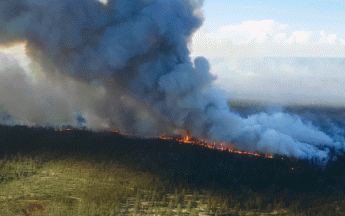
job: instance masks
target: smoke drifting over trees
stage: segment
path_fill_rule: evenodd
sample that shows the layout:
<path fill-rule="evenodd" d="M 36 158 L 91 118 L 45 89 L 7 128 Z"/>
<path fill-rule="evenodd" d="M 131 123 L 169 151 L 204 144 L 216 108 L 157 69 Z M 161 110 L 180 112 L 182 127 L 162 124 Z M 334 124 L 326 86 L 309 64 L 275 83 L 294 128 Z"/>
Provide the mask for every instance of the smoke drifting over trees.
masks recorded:
<path fill-rule="evenodd" d="M 189 53 L 188 46 L 192 35 L 202 24 L 203 19 L 200 12 L 203 1 L 191 0 L 110 0 L 106 5 L 94 0 L 49 0 L 45 1 L 31 0 L 1 0 L 0 5 L 0 44 L 9 46 L 21 42 L 26 42 L 26 51 L 32 60 L 30 68 L 32 75 L 40 73 L 35 84 L 26 79 L 24 70 L 19 67 L 4 67 L 0 81 L 2 109 L 10 115 L 13 120 L 5 119 L 4 123 L 51 125 L 68 124 L 77 125 L 76 115 L 82 113 L 89 127 L 94 128 L 111 127 L 124 132 L 137 133 L 143 136 L 153 136 L 177 128 L 186 130 L 197 138 L 233 143 L 240 149 L 305 158 L 328 159 L 329 148 L 341 150 L 344 144 L 337 131 L 326 132 L 311 123 L 302 122 L 301 117 L 280 112 L 255 114 L 244 118 L 229 109 L 221 91 L 211 85 L 215 79 L 210 72 L 209 62 L 203 57 L 198 57 L 192 63 Z"/>

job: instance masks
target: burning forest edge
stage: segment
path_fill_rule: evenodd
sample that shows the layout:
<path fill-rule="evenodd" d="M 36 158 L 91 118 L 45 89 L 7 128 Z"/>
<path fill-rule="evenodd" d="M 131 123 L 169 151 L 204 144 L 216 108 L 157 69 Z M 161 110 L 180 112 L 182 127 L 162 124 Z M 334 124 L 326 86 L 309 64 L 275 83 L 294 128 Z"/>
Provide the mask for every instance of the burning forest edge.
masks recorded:
<path fill-rule="evenodd" d="M 163 134 L 159 136 L 160 139 L 175 140 L 182 143 L 187 143 L 199 145 L 205 147 L 212 149 L 215 149 L 223 151 L 227 151 L 232 153 L 249 155 L 253 156 L 269 158 L 274 158 L 272 157 L 274 156 L 265 154 L 248 152 L 244 151 L 237 150 L 233 148 L 234 149 L 231 149 L 225 146 L 235 146 L 233 145 L 224 143 L 220 143 L 218 144 L 214 142 L 212 143 L 210 143 L 204 140 L 199 140 L 196 138 L 192 137 L 188 135 L 184 136 L 171 137 L 167 136 L 164 134 Z"/>
<path fill-rule="evenodd" d="M 286 156 L 282 155 L 270 155 L 258 152 L 249 152 L 237 150 L 236 148 L 229 148 L 229 146 L 235 147 L 234 146 L 236 145 L 226 143 L 222 143 L 210 142 L 203 140 L 199 140 L 196 138 L 189 135 L 171 135 L 169 136 L 164 133 L 156 138 L 163 140 L 168 140 L 177 142 L 181 144 L 191 144 L 201 146 L 206 148 L 213 149 L 221 151 L 224 151 L 236 154 L 260 157 L 267 158 L 280 158 L 281 160 L 288 159 L 292 160 L 296 160 L 298 158 L 287 158 Z M 124 137 L 133 138 L 137 138 L 141 137 L 136 134 L 130 134 L 122 133 L 117 130 L 102 130 L 102 133 L 114 133 Z M 66 127 L 62 127 L 65 129 L 56 129 L 50 128 L 56 131 L 64 132 L 69 131 L 74 131 L 74 130 L 78 131 L 87 130 L 86 128 L 75 128 L 68 126 Z M 318 161 L 314 161 L 318 164 L 319 164 Z M 149 140 L 153 138 L 147 138 Z M 325 164 L 321 165 L 325 166 Z"/>
<path fill-rule="evenodd" d="M 193 34 L 202 26 L 204 18 L 201 9 L 203 5 L 203 0 L 144 0 L 121 1 L 110 0 L 106 5 L 96 0 L 68 0 L 47 1 L 25 0 L 1 0 L 0 5 L 0 45 L 7 46 L 22 44 L 31 63 L 28 67 L 24 68 L 18 63 L 9 60 L 4 63 L 0 81 L 0 105 L 5 117 L 3 121 L 8 124 L 37 125 L 57 125 L 68 124 L 77 125 L 75 113 L 83 113 L 89 127 L 108 128 L 115 128 L 122 132 L 136 133 L 143 137 L 159 135 L 172 128 L 181 128 L 199 140 L 209 140 L 237 145 L 236 149 L 248 152 L 263 152 L 269 155 L 281 155 L 302 159 L 317 160 L 322 164 L 342 154 L 345 148 L 344 127 L 310 116 L 304 119 L 298 114 L 289 114 L 280 110 L 273 112 L 267 111 L 244 116 L 235 110 L 228 108 L 226 95 L 214 85 L 215 76 L 211 72 L 211 65 L 205 57 L 200 56 L 192 59 L 189 47 Z M 36 84 L 27 81 L 28 72 L 36 78 Z M 2 60 L 8 57 L 0 56 Z"/>
<path fill-rule="evenodd" d="M 309 215 L 316 215 L 323 211 L 325 215 L 341 215 L 344 210 L 342 204 L 342 194 L 345 188 L 345 174 L 338 171 L 345 169 L 345 158 L 339 157 L 336 163 L 330 161 L 324 168 L 305 160 L 295 160 L 275 157 L 271 158 L 257 157 L 209 148 L 194 143 L 193 138 L 177 137 L 166 139 L 157 138 L 145 139 L 129 135 L 122 135 L 116 132 L 107 131 L 103 132 L 92 132 L 87 130 L 67 128 L 57 131 L 52 128 L 43 128 L 20 126 L 0 126 L 1 143 L 0 148 L 2 156 L 0 158 L 1 182 L 0 187 L 10 186 L 9 182 L 16 182 L 17 176 L 23 175 L 19 181 L 29 181 L 32 177 L 37 178 L 35 173 L 8 172 L 12 166 L 2 166 L 3 160 L 21 161 L 15 157 L 30 155 L 35 155 L 38 149 L 50 152 L 41 163 L 48 161 L 60 161 L 55 166 L 66 163 L 61 159 L 83 164 L 83 169 L 87 169 L 86 163 L 95 164 L 99 162 L 103 166 L 109 163 L 108 168 L 100 169 L 105 171 L 112 166 L 119 167 L 125 166 L 125 173 L 135 169 L 135 173 L 145 172 L 139 179 L 131 181 L 135 183 L 147 181 L 145 176 L 150 175 L 149 179 L 157 184 L 166 181 L 171 182 L 164 186 L 166 200 L 160 194 L 156 205 L 175 209 L 180 202 L 181 209 L 187 209 L 186 214 L 190 214 L 194 211 L 207 215 L 205 211 L 209 211 L 209 215 L 214 215 L 218 211 L 218 215 L 225 210 L 229 215 L 246 214 L 255 212 L 265 214 L 294 215 L 297 211 L 301 214 L 309 211 Z M 152 198 L 154 190 L 148 186 L 140 186 L 140 190 L 129 189 L 128 193 L 132 195 L 119 194 L 119 201 L 114 201 L 125 214 L 133 213 L 136 205 L 138 212 L 147 213 L 151 211 L 144 200 L 148 197 Z M 186 190 L 184 202 L 175 200 L 176 194 L 182 193 L 182 188 Z M 197 199 L 188 208 L 188 200 L 191 196 Z M 210 197 L 209 210 L 205 207 L 208 201 L 201 197 Z M 61 172 L 55 171 L 49 178 L 53 178 Z M 201 195 L 192 195 L 190 191 L 196 190 Z M 221 193 L 221 199 L 207 193 L 216 194 Z M 79 179 L 80 171 L 76 171 L 74 175 Z M 214 200 L 219 200 L 219 204 L 211 204 Z M 79 197 L 83 194 L 73 194 L 73 197 Z M 43 169 L 46 173 L 53 167 Z M 164 190 L 161 185 L 157 192 Z M 106 191 L 99 195 L 103 197 Z M 126 186 L 132 188 L 139 188 L 132 186 Z M 171 199 L 172 204 L 168 204 Z M 225 203 L 222 208 L 221 203 Z"/>
<path fill-rule="evenodd" d="M 246 155 L 253 156 L 268 158 L 272 158 L 275 156 L 261 153 L 255 153 L 237 150 L 233 148 L 233 149 L 224 146 L 234 146 L 234 145 L 223 143 L 216 144 L 215 142 L 211 143 L 204 140 L 199 140 L 196 138 L 189 135 L 181 136 L 183 135 L 168 136 L 164 134 L 161 135 L 157 137 L 160 139 L 165 140 L 171 140 L 186 144 L 193 144 L 201 146 L 212 149 L 216 149 L 222 151 L 226 151 L 237 154 L 242 154 Z M 120 133 L 119 131 L 115 130 L 112 130 L 108 131 L 102 131 L 106 133 L 108 132 L 117 133 L 123 136 L 134 137 L 139 135 L 134 134 L 130 134 Z M 65 129 L 53 129 L 56 131 L 71 131 L 76 129 L 71 128 L 67 128 Z M 283 157 L 281 156 L 276 156 L 279 157 L 283 159 Z M 78 130 L 82 130 L 84 129 L 80 129 Z"/>

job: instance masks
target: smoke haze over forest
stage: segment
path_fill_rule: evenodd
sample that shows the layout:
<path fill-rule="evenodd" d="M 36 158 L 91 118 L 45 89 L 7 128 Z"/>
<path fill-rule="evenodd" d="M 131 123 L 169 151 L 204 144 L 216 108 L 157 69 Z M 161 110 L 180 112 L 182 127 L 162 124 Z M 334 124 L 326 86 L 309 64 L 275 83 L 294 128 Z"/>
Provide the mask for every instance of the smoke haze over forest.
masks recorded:
<path fill-rule="evenodd" d="M 189 47 L 193 35 L 202 25 L 204 19 L 201 10 L 204 1 L 190 0 L 134 0 L 110 1 L 105 5 L 97 1 L 75 0 L 38 1 L 34 0 L 2 0 L 0 4 L 0 45 L 9 47 L 25 43 L 25 52 L 30 59 L 26 65 L 12 55 L 1 54 L 0 92 L 1 118 L 3 124 L 17 124 L 51 126 L 68 125 L 77 126 L 81 115 L 85 122 L 85 126 L 92 128 L 109 128 L 128 133 L 134 133 L 144 136 L 156 136 L 165 132 L 173 133 L 176 129 L 181 129 L 200 139 L 234 143 L 238 149 L 310 159 L 328 160 L 330 149 L 340 152 L 344 149 L 344 130 L 332 121 L 319 122 L 317 116 L 307 118 L 277 110 L 257 113 L 244 117 L 234 110 L 229 109 L 227 102 L 228 95 L 215 84 L 216 76 L 212 74 L 209 61 L 204 57 L 191 57 Z"/>

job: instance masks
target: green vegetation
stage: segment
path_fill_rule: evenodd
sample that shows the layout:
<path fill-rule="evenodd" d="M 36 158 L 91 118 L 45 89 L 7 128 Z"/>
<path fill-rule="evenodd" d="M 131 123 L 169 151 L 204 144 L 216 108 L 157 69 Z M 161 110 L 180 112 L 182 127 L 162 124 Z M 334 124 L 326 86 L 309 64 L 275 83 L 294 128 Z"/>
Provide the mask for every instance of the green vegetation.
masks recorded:
<path fill-rule="evenodd" d="M 92 216 L 129 215 L 345 215 L 345 199 L 333 193 L 326 196 L 322 194 L 325 190 L 320 185 L 304 190 L 297 191 L 291 186 L 281 189 L 282 185 L 288 185 L 285 180 L 290 181 L 287 175 L 292 175 L 291 179 L 298 178 L 298 182 L 303 185 L 303 175 L 295 175 L 298 165 L 306 175 L 311 175 L 303 168 L 308 168 L 314 173 L 319 173 L 317 166 L 309 165 L 302 161 L 293 161 L 237 155 L 192 145 L 183 145 L 177 142 L 154 139 L 145 140 L 139 139 L 128 139 L 115 133 L 94 133 L 76 130 L 59 132 L 48 128 L 36 128 L 0 126 L 0 215 L 88 215 Z M 284 171 L 269 172 L 268 167 L 278 168 Z M 220 168 L 216 164 L 226 165 L 231 168 Z M 290 170 L 291 165 L 297 166 L 295 172 Z M 263 186 L 263 182 L 269 179 L 273 180 Z M 279 174 L 286 177 L 272 177 Z M 263 172 L 266 178 L 257 172 Z M 316 187 L 319 192 L 313 192 Z"/>

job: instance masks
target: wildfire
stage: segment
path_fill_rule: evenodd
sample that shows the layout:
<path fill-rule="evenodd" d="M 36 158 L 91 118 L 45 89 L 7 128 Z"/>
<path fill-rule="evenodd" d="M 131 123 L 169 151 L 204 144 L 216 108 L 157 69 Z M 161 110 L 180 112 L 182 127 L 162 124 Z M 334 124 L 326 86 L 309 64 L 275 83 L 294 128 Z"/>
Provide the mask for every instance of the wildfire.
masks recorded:
<path fill-rule="evenodd" d="M 242 151 L 233 150 L 229 149 L 228 151 L 233 153 L 242 154 L 250 155 L 257 156 L 263 156 L 258 153 L 254 153 Z M 273 158 L 273 156 L 267 155 L 265 155 L 265 158 Z"/>
<path fill-rule="evenodd" d="M 123 136 L 139 136 L 136 134 L 122 133 L 120 131 L 116 130 L 111 130 L 111 132 L 117 133 Z"/>
<path fill-rule="evenodd" d="M 215 149 L 223 151 L 227 151 L 232 153 L 248 155 L 259 157 L 272 158 L 274 157 L 271 155 L 267 155 L 256 153 L 249 152 L 232 149 L 225 146 L 229 146 L 229 143 L 221 143 L 217 145 L 216 143 L 210 143 L 204 140 L 199 140 L 189 135 L 176 137 L 171 137 L 167 136 L 165 133 L 161 135 L 157 138 L 164 140 L 172 140 L 177 141 L 181 143 L 195 144 L 198 145 L 212 149 Z M 133 134 L 125 134 L 121 133 L 117 130 L 112 130 L 109 132 L 117 133 L 124 136 L 133 136 Z M 66 128 L 68 129 L 55 129 L 55 131 L 70 131 L 74 129 Z"/>
<path fill-rule="evenodd" d="M 215 149 L 219 150 L 226 151 L 233 153 L 240 154 L 249 155 L 253 156 L 269 158 L 273 158 L 273 156 L 271 155 L 267 155 L 256 153 L 249 152 L 236 150 L 228 148 L 225 146 L 230 146 L 225 143 L 221 143 L 218 145 L 215 143 L 210 143 L 204 140 L 198 140 L 188 135 L 185 136 L 181 138 L 175 138 L 166 136 L 166 134 L 163 134 L 159 136 L 160 139 L 167 140 L 175 140 L 181 143 L 186 143 L 200 145 L 211 149 Z"/>
<path fill-rule="evenodd" d="M 161 135 L 160 134 L 159 138 L 165 140 L 173 140 L 173 138 L 169 137 L 166 136 L 165 133 Z"/>
<path fill-rule="evenodd" d="M 187 135 L 181 139 L 177 140 L 180 142 L 187 143 L 197 143 L 194 141 L 190 140 L 190 139 L 188 135 Z"/>
<path fill-rule="evenodd" d="M 71 131 L 75 129 L 68 128 L 66 129 L 53 129 L 56 131 Z M 79 129 L 77 130 L 81 130 L 83 129 Z"/>

